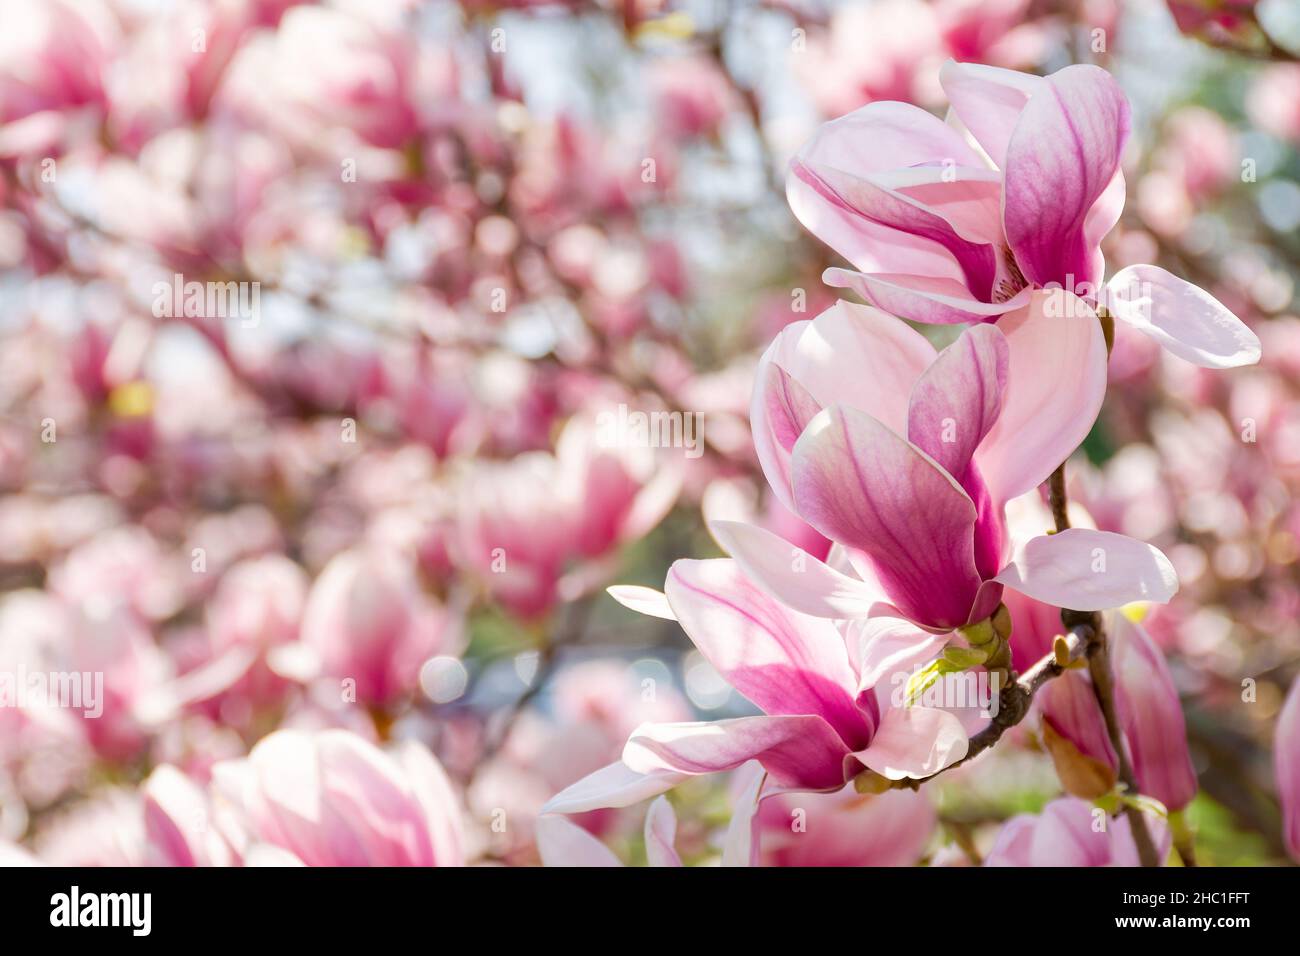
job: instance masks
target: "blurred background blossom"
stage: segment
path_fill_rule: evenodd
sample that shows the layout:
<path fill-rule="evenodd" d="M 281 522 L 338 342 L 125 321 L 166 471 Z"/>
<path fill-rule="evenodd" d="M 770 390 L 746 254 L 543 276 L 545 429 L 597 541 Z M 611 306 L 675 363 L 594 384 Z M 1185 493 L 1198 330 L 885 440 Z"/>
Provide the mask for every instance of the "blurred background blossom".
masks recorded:
<path fill-rule="evenodd" d="M 1135 107 L 1125 214 L 1103 247 L 1111 268 L 1157 262 L 1214 294 L 1260 335 L 1262 363 L 1224 373 L 1194 368 L 1120 325 L 1110 361 L 1111 388 L 1070 490 L 1100 527 L 1153 542 L 1174 560 L 1183 588 L 1143 620 L 1184 716 L 1199 793 L 1190 807 L 1202 864 L 1277 864 L 1300 852 L 1295 690 L 1300 658 L 1300 13 L 1287 0 L 723 0 L 426 0 L 0 0 L 0 672 L 99 674 L 102 715 L 8 699 L 0 709 L 0 862 L 108 865 L 538 864 L 537 812 L 551 795 L 614 760 L 638 723 L 753 713 L 669 621 L 631 614 L 603 593 L 612 584 L 660 586 L 673 559 L 719 554 L 704 519 L 752 520 L 820 557 L 829 544 L 770 496 L 747 429 L 753 367 L 774 334 L 834 303 L 820 273 L 840 261 L 796 224 L 783 197 L 785 164 L 821 122 L 878 99 L 943 109 L 937 70 L 947 58 L 1044 73 L 1085 61 L 1112 71 Z M 1061 795 L 1044 739 L 1067 701 L 1064 690 L 994 752 L 918 793 L 800 795 L 765 801 L 753 823 L 760 865 L 1034 863 L 1034 836 L 1079 826 L 1079 800 Z M 598 810 L 572 818 L 625 862 L 717 863 L 744 807 L 749 768 L 674 790 L 670 811 Z M 703 422 L 697 445 L 610 447 L 598 422 L 618 407 Z M 1018 634 L 1034 635 L 1033 609 L 1012 607 Z M 922 328 L 941 347 L 954 330 Z"/>

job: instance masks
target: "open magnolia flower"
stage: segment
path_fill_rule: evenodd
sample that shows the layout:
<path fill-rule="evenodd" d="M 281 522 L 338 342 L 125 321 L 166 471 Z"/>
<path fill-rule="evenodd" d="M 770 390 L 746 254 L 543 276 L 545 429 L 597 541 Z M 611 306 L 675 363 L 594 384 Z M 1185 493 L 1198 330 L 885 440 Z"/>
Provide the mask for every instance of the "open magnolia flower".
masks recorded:
<path fill-rule="evenodd" d="M 816 560 L 759 528 L 719 521 L 711 525 L 721 544 L 770 594 L 802 613 L 829 619 L 902 618 L 933 634 L 975 625 L 994 614 L 1006 586 L 1054 606 L 1096 611 L 1136 601 L 1166 602 L 1178 587 L 1172 566 L 1156 548 L 1122 535 L 1081 528 L 1012 542 L 1005 517 L 1006 502 L 1038 487 L 1087 435 L 1101 405 L 1106 383 L 1106 349 L 1096 315 L 1077 298 L 1070 315 L 1052 316 L 1043 309 L 1052 293 L 1039 290 L 998 324 L 973 326 L 941 353 L 911 327 L 873 308 L 840 303 L 813 319 L 788 326 L 762 357 L 750 416 L 758 455 L 774 493 L 794 512 L 841 548 L 845 571 Z"/>
<path fill-rule="evenodd" d="M 1024 307 L 1034 288 L 1063 289 L 1135 327 L 1180 357 L 1204 367 L 1225 368 L 1258 362 L 1261 349 L 1256 335 L 1210 294 L 1154 265 L 1129 265 L 1103 284 L 1105 266 L 1099 243 L 1118 220 L 1126 196 L 1120 157 L 1131 126 L 1127 99 L 1110 75 L 1094 65 L 1072 65 L 1044 78 L 1005 69 L 948 61 L 940 75 L 955 121 L 947 124 L 918 107 L 898 102 L 874 102 L 823 126 L 792 162 L 786 190 L 792 210 L 807 228 L 851 262 L 856 270 L 828 269 L 823 279 L 834 287 L 853 289 L 875 305 L 908 319 L 931 323 L 989 322 Z"/>
<path fill-rule="evenodd" d="M 599 808 L 628 806 L 669 789 L 690 776 L 732 770 L 754 759 L 766 770 L 767 794 L 792 790 L 832 792 L 869 770 L 886 779 L 920 778 L 937 772 L 967 754 L 968 732 L 960 711 L 906 704 L 891 675 L 937 654 L 938 646 L 909 646 L 904 653 L 890 640 L 857 641 L 856 630 L 785 607 L 753 583 L 735 560 L 679 560 L 669 569 L 664 594 L 645 588 L 614 588 L 610 592 L 625 605 L 649 614 L 679 621 L 689 638 L 726 681 L 764 712 L 760 715 L 708 722 L 646 723 L 632 733 L 620 759 L 562 791 L 544 806 L 542 813 L 576 813 Z"/>

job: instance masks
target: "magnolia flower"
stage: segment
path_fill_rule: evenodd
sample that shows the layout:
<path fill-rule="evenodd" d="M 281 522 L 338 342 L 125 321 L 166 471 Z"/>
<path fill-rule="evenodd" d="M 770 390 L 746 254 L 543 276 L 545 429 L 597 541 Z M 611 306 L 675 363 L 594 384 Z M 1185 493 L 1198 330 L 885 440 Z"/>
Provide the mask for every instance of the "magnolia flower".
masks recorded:
<path fill-rule="evenodd" d="M 420 666 L 450 642 L 455 630 L 446 612 L 421 590 L 406 559 L 385 548 L 349 550 L 334 557 L 316 580 L 307 599 L 301 626 L 302 643 L 316 656 L 321 676 L 354 681 L 356 699 L 372 704 L 385 704 L 416 687 Z"/>
<path fill-rule="evenodd" d="M 836 791 L 867 770 L 889 780 L 927 777 L 966 755 L 968 733 L 957 713 L 928 706 L 907 706 L 889 676 L 910 665 L 932 658 L 939 648 L 871 633 L 866 640 L 854 630 L 847 637 L 831 621 L 803 614 L 776 601 L 753 583 L 735 560 L 679 560 L 670 568 L 664 594 L 645 588 L 621 588 L 610 591 L 626 605 L 656 616 L 678 620 L 694 644 L 724 679 L 762 711 L 761 715 L 709 722 L 647 723 L 634 730 L 618 761 L 562 791 L 543 808 L 544 813 L 574 813 L 604 807 L 627 806 L 664 791 L 691 776 L 726 771 L 756 759 L 777 790 Z"/>
<path fill-rule="evenodd" d="M 1105 343 L 1095 315 L 1080 301 L 1078 314 L 1052 318 L 1043 310 L 1048 293 L 1038 291 L 996 325 L 975 325 L 940 354 L 912 328 L 872 308 L 841 303 L 809 322 L 794 323 L 778 337 L 759 363 L 751 414 L 757 454 L 775 493 L 790 509 L 844 550 L 846 572 L 798 552 L 772 534 L 750 526 L 719 522 L 712 526 L 721 544 L 763 587 L 798 612 L 831 619 L 902 618 L 929 632 L 944 632 L 982 622 L 997 610 L 1004 586 L 1054 606 L 1093 611 L 1141 600 L 1167 602 L 1178 586 L 1172 567 L 1159 550 L 1121 535 L 1082 528 L 1013 541 L 1005 521 L 1005 502 L 1035 489 L 1079 444 L 1093 424 L 1105 390 Z"/>
<path fill-rule="evenodd" d="M 1119 612 L 1108 616 L 1117 715 L 1140 791 L 1159 800 L 1170 812 L 1181 810 L 1191 802 L 1197 792 L 1197 779 L 1188 750 L 1186 725 L 1178 693 L 1163 654 L 1143 628 Z"/>
<path fill-rule="evenodd" d="M 1040 816 L 1020 815 L 1007 821 L 1000 830 L 994 846 L 984 862 L 988 866 L 1039 867 L 1044 866 L 1139 866 L 1140 862 L 1127 816 L 1110 817 L 1086 801 L 1075 798 L 1063 798 L 1049 803 Z M 1148 812 L 1145 818 L 1159 857 L 1162 861 L 1169 853 L 1170 843 L 1169 831 L 1161 819 Z"/>
<path fill-rule="evenodd" d="M 1274 761 L 1276 784 L 1282 808 L 1285 843 L 1292 858 L 1300 862 L 1300 678 L 1294 680 L 1276 724 L 1274 748 Z"/>
<path fill-rule="evenodd" d="M 590 588 L 589 577 L 601 578 L 601 560 L 622 544 L 645 534 L 658 523 L 674 504 L 681 484 L 681 470 L 672 459 L 634 441 L 620 444 L 618 432 L 601 435 L 600 416 L 574 415 L 561 431 L 554 454 L 538 451 L 524 453 L 505 463 L 480 462 L 466 471 L 458 493 L 457 553 L 462 563 L 477 572 L 496 600 L 517 616 L 536 617 L 551 609 L 558 597 L 571 598 Z"/>
<path fill-rule="evenodd" d="M 1259 341 L 1252 331 L 1208 293 L 1153 265 L 1129 265 L 1103 286 L 1104 262 L 1099 243 L 1119 219 L 1126 189 L 1119 160 L 1130 129 L 1129 103 L 1106 71 L 1091 65 L 1072 65 L 1045 78 L 997 68 L 948 61 L 939 76 L 959 124 L 949 125 L 917 107 L 895 102 L 873 103 L 825 125 L 793 160 L 786 188 L 791 208 L 806 227 L 851 262 L 855 270 L 828 269 L 823 279 L 832 286 L 852 289 L 885 310 L 923 323 L 987 322 L 1022 310 L 1037 287 L 1071 292 L 1154 338 L 1176 355 L 1204 367 L 1225 368 L 1258 362 Z M 1054 303 L 1058 312 L 1075 306 L 1064 295 Z"/>
<path fill-rule="evenodd" d="M 246 758 L 217 764 L 212 770 L 216 798 L 233 806 L 243 839 L 237 853 L 260 843 L 279 848 L 309 866 L 459 866 L 462 862 L 460 806 L 440 765 L 426 749 L 410 741 L 388 754 L 348 731 L 330 730 L 314 733 L 281 729 L 262 739 Z"/>

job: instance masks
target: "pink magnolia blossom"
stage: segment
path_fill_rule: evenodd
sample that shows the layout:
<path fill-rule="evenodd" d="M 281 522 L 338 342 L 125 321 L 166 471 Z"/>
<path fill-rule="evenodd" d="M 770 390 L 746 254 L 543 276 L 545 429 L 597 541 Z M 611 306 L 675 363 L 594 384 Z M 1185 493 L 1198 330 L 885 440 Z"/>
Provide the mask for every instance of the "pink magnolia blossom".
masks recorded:
<path fill-rule="evenodd" d="M 232 805 L 243 836 L 239 852 L 260 842 L 287 852 L 308 866 L 459 866 L 462 862 L 460 806 L 440 765 L 425 748 L 410 741 L 388 754 L 347 731 L 327 730 L 316 733 L 280 729 L 257 743 L 247 758 L 220 763 L 212 771 L 216 798 Z"/>
<path fill-rule="evenodd" d="M 1266 68 L 1259 73 L 1247 95 L 1246 107 L 1251 120 L 1260 128 L 1285 141 L 1300 143 L 1300 63 L 1279 63 Z"/>
<path fill-rule="evenodd" d="M 568 787 L 549 802 L 542 812 L 571 813 L 609 806 L 627 806 L 668 789 L 691 776 L 731 770 L 756 759 L 772 785 L 779 790 L 837 791 L 867 769 L 887 779 L 920 778 L 936 772 L 967 753 L 967 731 L 958 715 L 945 709 L 908 705 L 893 692 L 889 675 L 933 657 L 940 648 L 931 642 L 913 640 L 915 629 L 896 619 L 877 619 L 877 629 L 842 633 L 832 621 L 803 614 L 776 601 L 749 579 L 737 561 L 717 560 L 678 560 L 670 569 L 663 594 L 642 588 L 617 589 L 616 597 L 642 612 L 679 621 L 693 643 L 724 679 L 762 711 L 762 715 L 707 722 L 644 724 L 632 733 L 619 761 Z"/>
<path fill-rule="evenodd" d="M 1285 842 L 1292 859 L 1300 861 L 1300 677 L 1292 683 L 1276 723 L 1274 743 L 1274 766 L 1276 785 L 1282 809 Z"/>
<path fill-rule="evenodd" d="M 343 681 L 352 680 L 357 700 L 376 705 L 385 705 L 416 686 L 421 665 L 453 641 L 456 629 L 447 612 L 421 590 L 408 560 L 387 548 L 365 547 L 335 555 L 314 583 L 303 612 L 301 636 L 305 646 L 317 656 L 320 675 Z"/>
<path fill-rule="evenodd" d="M 345 131 L 364 143 L 383 148 L 401 148 L 420 126 L 416 105 L 418 57 L 410 36 L 393 25 L 340 9 L 299 5 L 288 10 L 267 43 L 246 45 L 230 66 L 231 75 L 217 105 L 244 119 L 259 120 L 307 148 L 321 148 L 320 138 L 333 130 Z"/>
<path fill-rule="evenodd" d="M 231 696 L 253 705 L 275 702 L 289 687 L 297 644 L 308 588 L 306 575 L 297 564 L 280 555 L 269 555 L 237 563 L 224 574 L 208 606 L 208 654 L 202 664 L 186 672 L 177 683 L 176 692 L 186 702 Z"/>
<path fill-rule="evenodd" d="M 935 324 L 990 321 L 1022 310 L 1035 288 L 1066 289 L 1154 338 L 1176 355 L 1204 367 L 1225 368 L 1259 361 L 1258 337 L 1211 295 L 1154 265 L 1133 265 L 1120 271 L 1103 287 L 1105 265 L 1099 242 L 1118 220 L 1126 195 L 1120 159 L 1129 131 L 1129 104 L 1115 81 L 1099 67 L 1075 64 L 1045 78 L 1002 69 L 949 61 L 940 76 L 961 130 L 910 104 L 876 102 L 825 125 L 793 160 L 787 184 L 788 201 L 801 223 L 852 263 L 854 269 L 829 268 L 823 278 L 832 286 L 854 290 L 879 307 L 906 318 Z M 1058 311 L 1074 305 L 1063 297 L 1054 306 Z"/>
<path fill-rule="evenodd" d="M 0 5 L 0 20 L 7 25 L 0 37 L 0 125 L 44 112 L 68 110 L 89 106 L 102 107 L 104 102 L 104 74 L 116 36 L 110 11 L 98 0 L 53 0 L 47 3 L 29 4 L 22 0 L 5 0 Z"/>
<path fill-rule="evenodd" d="M 1197 780 L 1188 749 L 1186 725 L 1179 696 L 1163 653 L 1142 627 L 1120 612 L 1108 616 L 1118 718 L 1137 782 L 1142 793 L 1156 798 L 1172 812 L 1185 808 L 1197 793 Z"/>
<path fill-rule="evenodd" d="M 615 547 L 644 534 L 659 522 L 675 502 L 682 478 L 678 464 L 646 447 L 603 447 L 592 416 L 578 416 L 566 423 L 553 454 L 540 451 L 522 454 L 507 463 L 482 463 L 466 472 L 458 501 L 458 553 L 463 563 L 476 572 L 495 598 L 516 615 L 531 617 L 546 613 L 560 597 L 573 597 L 587 588 L 587 580 L 571 565 L 606 558 Z"/>
<path fill-rule="evenodd" d="M 1119 535 L 1082 528 L 1011 541 L 1003 509 L 1008 501 L 1035 489 L 1080 443 L 1093 424 L 1105 389 L 1105 349 L 1100 325 L 1086 305 L 1074 316 L 1051 317 L 1043 309 L 1049 293 L 1037 292 L 998 325 L 975 325 L 940 354 L 912 328 L 872 308 L 841 303 L 810 322 L 794 323 L 777 338 L 759 364 L 751 415 L 758 457 L 776 495 L 802 519 L 843 548 L 851 574 L 808 557 L 792 568 L 791 549 L 771 534 L 750 526 L 714 523 L 721 544 L 766 588 L 796 611 L 828 618 L 902 617 L 929 631 L 942 632 L 980 622 L 995 612 L 1005 586 L 1057 607 L 1097 610 L 1140 600 L 1167 602 L 1177 585 L 1168 560 L 1153 547 Z"/>
<path fill-rule="evenodd" d="M 1063 798 L 1049 803 L 1040 816 L 1024 815 L 1016 816 L 1004 824 L 984 864 L 988 866 L 1040 867 L 1047 866 L 1140 866 L 1127 815 L 1110 817 L 1086 801 L 1075 798 Z M 1161 860 L 1168 855 L 1170 846 L 1169 832 L 1163 821 L 1151 814 L 1146 814 L 1145 819 Z"/>

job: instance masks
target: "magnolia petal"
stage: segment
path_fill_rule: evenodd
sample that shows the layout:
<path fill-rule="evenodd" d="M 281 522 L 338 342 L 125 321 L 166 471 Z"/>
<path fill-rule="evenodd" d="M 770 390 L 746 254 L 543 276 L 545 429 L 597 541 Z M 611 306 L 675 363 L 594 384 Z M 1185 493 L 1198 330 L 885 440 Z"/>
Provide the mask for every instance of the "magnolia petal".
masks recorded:
<path fill-rule="evenodd" d="M 791 176 L 800 179 L 827 204 L 839 208 L 846 217 L 852 216 L 896 230 L 899 235 L 920 236 L 943 247 L 959 265 L 963 279 L 979 294 L 990 294 L 996 267 L 995 249 L 984 236 L 991 234 L 1000 241 L 1000 231 L 996 202 L 978 202 L 977 196 L 980 186 L 994 185 L 991 199 L 1000 196 L 995 184 L 982 183 L 977 177 L 958 182 L 955 168 L 951 168 L 952 182 L 943 180 L 943 167 L 931 167 L 926 176 L 934 181 L 928 191 L 910 169 L 906 176 L 878 177 L 860 175 L 826 165 L 811 167 L 796 158 L 791 166 Z M 981 241 L 968 240 L 945 218 L 913 196 L 885 185 L 891 179 L 919 194 L 938 193 L 934 198 L 963 224 L 966 233 L 981 236 Z M 966 175 L 985 176 L 985 170 L 973 170 Z"/>
<path fill-rule="evenodd" d="M 1045 80 L 1041 77 L 1012 70 L 978 64 L 961 63 L 949 59 L 940 70 L 940 83 L 954 112 L 998 169 L 1005 166 L 1007 147 L 1021 113 L 1032 95 L 1043 87 Z"/>
<path fill-rule="evenodd" d="M 921 778 L 936 773 L 966 756 L 968 749 L 968 737 L 960 720 L 948 711 L 922 706 L 885 708 L 880 726 L 870 746 L 852 755 L 865 766 L 888 779 Z"/>
<path fill-rule="evenodd" d="M 660 796 L 653 801 L 647 813 L 644 831 L 644 839 L 648 865 L 655 867 L 680 867 L 684 865 L 674 846 L 677 826 L 677 821 L 673 808 L 666 797 Z"/>
<path fill-rule="evenodd" d="M 1034 599 L 1059 607 L 1083 611 L 1103 610 L 1141 601 L 1166 603 L 1178 589 L 1177 575 L 1167 557 L 1153 546 L 1120 534 L 1073 527 L 1055 534 L 1039 536 L 1028 541 L 995 580 Z"/>
<path fill-rule="evenodd" d="M 852 746 L 870 733 L 853 701 L 856 684 L 840 634 L 830 621 L 805 615 L 782 605 L 750 580 L 736 561 L 718 559 L 705 561 L 679 560 L 672 565 L 666 581 L 666 594 L 684 630 L 705 657 L 733 687 L 769 715 L 820 715 Z"/>
<path fill-rule="evenodd" d="M 690 775 L 659 770 L 648 772 L 636 772 L 620 760 L 586 776 L 552 797 L 540 810 L 541 814 L 572 814 L 598 809 L 627 807 L 667 791 L 685 779 Z"/>
<path fill-rule="evenodd" d="M 887 599 L 880 587 L 841 573 L 775 534 L 757 526 L 728 521 L 712 521 L 708 526 L 721 547 L 736 560 L 746 574 L 781 603 L 804 614 L 837 620 L 865 617 Z"/>
<path fill-rule="evenodd" d="M 1029 99 L 1020 114 L 1007 145 L 1004 170 L 1004 223 L 1007 241 L 1025 278 L 1042 287 L 1054 282 L 1073 291 L 1082 283 L 1098 284 L 1102 276 L 1093 274 L 1096 263 L 1084 226 L 1090 211 L 1112 182 L 1130 126 L 1128 102 L 1116 81 L 1104 69 L 1091 65 L 1073 65 L 1052 74 Z"/>
<path fill-rule="evenodd" d="M 774 379 L 769 370 L 777 365 L 820 408 L 840 401 L 868 412 L 901 433 L 907 428 L 908 397 L 917 379 L 933 360 L 937 352 L 924 336 L 901 321 L 876 309 L 841 301 L 810 321 L 795 322 L 783 329 L 760 360 L 750 407 L 751 427 L 757 456 L 773 492 L 784 506 L 794 512 L 789 476 L 790 452 L 783 440 L 792 424 L 781 424 L 781 437 L 768 409 L 783 404 L 769 396 L 771 387 L 783 378 Z M 810 406 L 802 395 L 790 401 L 804 413 Z"/>
<path fill-rule="evenodd" d="M 1018 308 L 1028 301 L 1029 290 L 1023 290 L 1010 300 L 994 303 L 986 302 L 974 297 L 965 283 L 957 278 L 881 272 L 866 273 L 830 267 L 823 274 L 823 281 L 832 287 L 850 289 L 881 309 L 925 324 L 957 324 L 986 321 Z"/>
<path fill-rule="evenodd" d="M 625 607 L 643 614 L 667 620 L 675 621 L 676 617 L 664 593 L 648 587 L 628 585 L 620 585 L 607 588 L 607 593 Z"/>
<path fill-rule="evenodd" d="M 563 816 L 543 815 L 535 823 L 535 835 L 538 851 L 544 866 L 551 867 L 622 867 L 622 863 L 614 853 L 592 834 Z"/>
<path fill-rule="evenodd" d="M 1197 794 L 1197 778 L 1189 752 L 1186 725 L 1179 695 L 1163 653 L 1141 626 L 1131 621 L 1122 612 L 1107 616 L 1112 645 L 1111 657 L 1115 680 L 1116 709 L 1140 791 L 1159 800 L 1170 812 L 1184 809 Z"/>
<path fill-rule="evenodd" d="M 758 814 L 763 788 L 766 781 L 766 773 L 759 765 L 750 765 L 737 772 L 741 774 L 748 772 L 749 778 L 734 801 L 732 815 L 724 840 L 721 865 L 727 867 L 745 867 L 757 865 L 759 848 L 757 832 Z"/>
<path fill-rule="evenodd" d="M 977 466 L 994 502 L 1000 504 L 1037 487 L 1077 448 L 1091 429 L 1104 399 L 1107 379 L 1107 354 L 1103 331 L 1093 310 L 1069 291 L 1059 290 L 1035 290 L 1026 306 L 1003 317 L 997 324 L 1009 347 L 1009 366 L 1000 415 L 975 454 Z"/>
<path fill-rule="evenodd" d="M 846 636 L 851 655 L 859 671 L 859 695 L 866 693 L 892 675 L 911 672 L 915 667 L 929 662 L 943 649 L 949 638 L 949 634 L 934 634 L 921 629 L 909 621 L 895 617 L 875 617 L 851 623 Z"/>
<path fill-rule="evenodd" d="M 977 447 L 995 424 L 1000 413 L 1009 370 L 1009 348 L 1003 334 L 993 325 L 978 325 L 969 329 L 940 354 L 918 381 L 911 394 L 907 437 L 910 442 L 928 454 L 951 475 L 962 482 Z"/>
<path fill-rule="evenodd" d="M 1103 289 L 1103 301 L 1113 316 L 1149 336 L 1177 356 L 1204 368 L 1223 369 L 1258 363 L 1261 353 L 1260 341 L 1254 332 L 1209 293 L 1155 265 L 1134 265 L 1120 270 Z"/>
<path fill-rule="evenodd" d="M 808 423 L 822 408 L 815 398 L 787 372 L 774 362 L 768 368 L 766 374 L 767 380 L 764 395 L 773 436 L 780 448 L 788 453 Z"/>
<path fill-rule="evenodd" d="M 947 158 L 957 167 L 980 167 L 982 159 L 957 132 L 921 108 L 896 102 L 875 102 L 823 125 L 792 161 L 787 181 L 787 199 L 798 221 L 856 266 L 867 271 L 896 271 L 926 275 L 961 276 L 954 258 L 942 245 L 923 237 L 871 221 L 825 186 L 825 177 L 848 169 L 864 176 L 892 169 L 919 166 Z"/>
<path fill-rule="evenodd" d="M 817 716 L 756 716 L 709 722 L 643 724 L 634 731 L 623 752 L 623 762 L 633 769 L 645 773 L 664 771 L 681 774 L 698 775 L 731 770 L 750 760 L 759 760 L 777 785 L 818 791 L 837 788 L 844 783 L 843 760 L 848 751 L 837 734 L 825 720 Z"/>
<path fill-rule="evenodd" d="M 974 561 L 975 506 L 961 487 L 928 456 L 869 415 L 838 405 L 822 411 L 810 424 L 795 447 L 792 463 L 797 512 L 822 535 L 866 553 L 882 585 L 904 616 L 924 625 L 950 628 L 965 625 L 981 582 Z"/>

